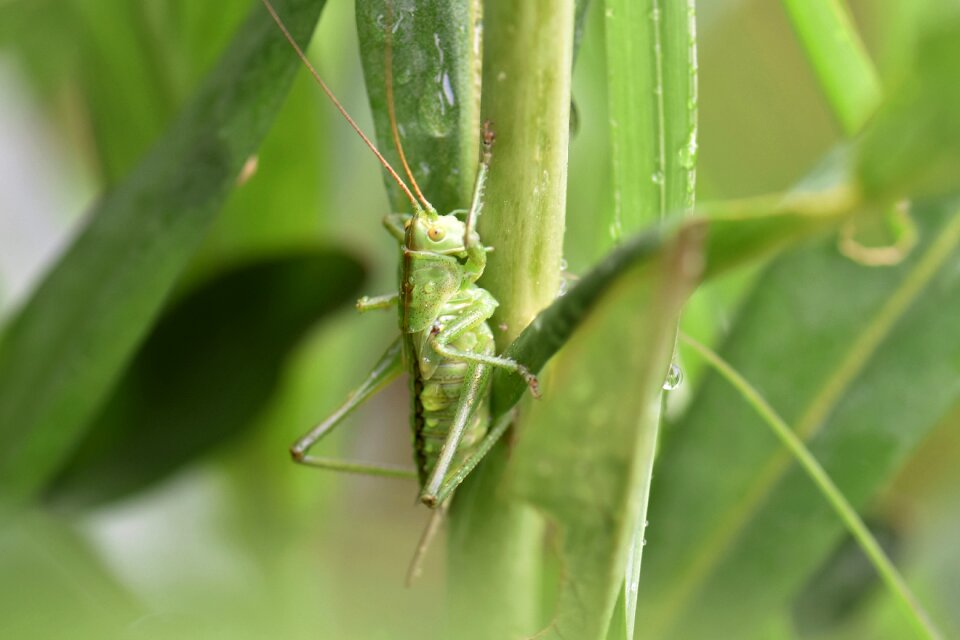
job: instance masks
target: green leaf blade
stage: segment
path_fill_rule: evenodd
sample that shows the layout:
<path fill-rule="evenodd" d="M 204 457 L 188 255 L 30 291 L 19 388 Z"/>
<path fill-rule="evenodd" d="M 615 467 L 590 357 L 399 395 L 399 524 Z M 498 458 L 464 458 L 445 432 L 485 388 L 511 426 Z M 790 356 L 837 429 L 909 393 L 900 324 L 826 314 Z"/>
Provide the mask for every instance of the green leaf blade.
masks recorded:
<path fill-rule="evenodd" d="M 949 13 L 920 39 L 912 63 L 900 71 L 898 81 L 892 83 L 889 98 L 864 134 L 857 164 L 857 176 L 866 196 L 882 201 L 925 195 L 939 195 L 954 192 L 960 168 L 960 86 L 955 80 L 957 66 L 960 62 L 960 15 L 954 11 Z"/>
<path fill-rule="evenodd" d="M 695 11 L 693 2 L 607 0 L 605 10 L 611 143 L 613 156 L 614 214 L 612 225 L 615 241 L 673 212 L 692 209 L 694 203 L 697 148 L 697 69 Z"/>
<path fill-rule="evenodd" d="M 958 312 L 957 280 L 949 275 L 957 263 L 960 233 L 955 201 L 927 204 L 920 216 L 924 242 L 904 264 L 892 269 L 869 269 L 839 256 L 831 241 L 785 256 L 774 263 L 741 313 L 741 322 L 723 349 L 724 358 L 757 387 L 808 446 L 851 503 L 858 508 L 890 477 L 913 447 L 957 401 L 960 388 L 950 370 L 960 346 L 947 327 Z M 824 500 L 734 392 L 715 377 L 709 377 L 675 434 L 667 439 L 661 457 L 648 537 L 658 552 L 649 556 L 637 625 L 653 638 L 689 637 L 706 632 L 742 634 L 757 629 L 782 607 L 839 537 L 843 527 Z"/>
<path fill-rule="evenodd" d="M 45 495 L 54 500 L 76 506 L 111 500 L 139 491 L 222 445 L 243 436 L 276 392 L 286 358 L 312 325 L 357 296 L 364 269 L 345 253 L 317 248 L 252 260 L 224 271 L 175 302 L 154 327 L 76 451 Z"/>
<path fill-rule="evenodd" d="M 0 479 L 6 500 L 23 500 L 35 492 L 71 448 L 153 320 L 174 283 L 227 196 L 246 158 L 253 153 L 269 126 L 298 67 L 298 62 L 264 11 L 257 9 L 246 22 L 192 103 L 153 150 L 117 189 L 106 196 L 93 213 L 92 219 L 7 330 L 0 346 L 0 438 L 5 452 L 0 460 Z M 306 41 L 322 8 L 323 1 L 290 0 L 280 6 L 295 36 Z"/>
<path fill-rule="evenodd" d="M 806 53 L 829 104 L 844 133 L 851 136 L 859 132 L 863 125 L 873 114 L 881 99 L 881 87 L 876 71 L 857 32 L 847 9 L 841 0 L 783 0 L 786 11 Z"/>
<path fill-rule="evenodd" d="M 694 227 L 679 233 L 654 260 L 627 270 L 597 302 L 553 366 L 543 402 L 534 404 L 514 453 L 516 460 L 512 482 L 513 491 L 543 512 L 556 525 L 564 575 L 557 610 L 542 638 L 603 639 L 618 595 L 622 589 L 624 569 L 638 522 L 644 519 L 657 436 L 663 380 L 672 356 L 676 322 L 682 305 L 699 277 L 701 229 Z"/>
<path fill-rule="evenodd" d="M 365 81 L 375 122 L 379 149 L 408 184 L 396 149 L 388 116 L 387 95 L 387 73 L 391 74 L 398 131 L 408 163 L 426 198 L 442 213 L 468 207 L 478 160 L 480 128 L 481 2 L 473 0 L 415 2 L 411 0 L 367 0 L 356 3 L 356 16 Z M 409 211 L 411 205 L 386 171 L 384 177 L 393 211 Z M 392 69 L 386 70 L 385 59 L 388 36 L 391 47 Z"/>

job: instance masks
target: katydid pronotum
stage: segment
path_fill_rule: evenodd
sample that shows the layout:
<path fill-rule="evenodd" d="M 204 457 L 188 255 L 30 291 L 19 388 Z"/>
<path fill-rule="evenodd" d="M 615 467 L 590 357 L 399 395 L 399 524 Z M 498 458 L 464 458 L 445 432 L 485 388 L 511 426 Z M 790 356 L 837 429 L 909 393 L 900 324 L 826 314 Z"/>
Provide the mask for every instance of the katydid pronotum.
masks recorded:
<path fill-rule="evenodd" d="M 417 554 L 421 555 L 454 490 L 509 426 L 512 416 L 510 412 L 491 426 L 489 399 L 492 368 L 502 368 L 521 376 L 537 396 L 537 378 L 521 364 L 496 354 L 493 334 L 487 322 L 499 304 L 489 292 L 476 284 L 485 269 L 488 247 L 483 246 L 475 226 L 482 209 L 484 188 L 492 156 L 494 133 L 489 123 L 483 124 L 481 156 L 469 208 L 440 215 L 422 193 L 407 162 L 397 126 L 392 97 L 389 28 L 387 32 L 387 106 L 394 144 L 412 190 L 358 127 L 320 77 L 288 31 L 269 0 L 261 1 L 328 98 L 365 142 L 411 202 L 413 213 L 388 214 L 383 222 L 387 230 L 398 242 L 402 253 L 398 293 L 359 299 L 358 311 L 399 309 L 401 334 L 384 353 L 360 387 L 333 414 L 299 439 L 291 448 L 292 458 L 299 463 L 327 469 L 383 476 L 416 476 L 420 482 L 420 501 L 436 510 Z M 367 463 L 349 462 L 309 455 L 310 449 L 343 422 L 346 417 L 405 370 L 410 375 L 412 396 L 411 425 L 413 429 L 416 472 Z"/>

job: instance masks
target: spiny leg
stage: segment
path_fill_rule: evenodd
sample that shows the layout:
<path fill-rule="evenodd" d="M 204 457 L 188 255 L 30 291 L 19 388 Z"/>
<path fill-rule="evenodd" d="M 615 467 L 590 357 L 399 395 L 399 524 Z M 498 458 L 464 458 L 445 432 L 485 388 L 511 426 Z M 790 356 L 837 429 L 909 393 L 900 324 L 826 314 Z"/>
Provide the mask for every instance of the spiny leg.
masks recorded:
<path fill-rule="evenodd" d="M 509 411 L 497 420 L 484 437 L 470 456 L 445 479 L 435 496 L 439 504 L 446 504 L 454 491 L 464 480 L 487 454 L 508 429 L 515 419 L 515 411 Z"/>
<path fill-rule="evenodd" d="M 307 455 L 310 448 L 340 425 L 346 417 L 367 400 L 381 390 L 402 372 L 402 341 L 398 338 L 386 351 L 371 371 L 367 378 L 333 414 L 295 442 L 290 450 L 293 460 L 299 463 L 315 467 L 346 472 L 389 477 L 417 477 L 416 471 L 400 467 L 370 463 L 338 460 Z"/>
<path fill-rule="evenodd" d="M 473 412 L 483 399 L 483 393 L 489 380 L 490 368 L 482 364 L 470 364 L 465 373 L 456 411 L 447 435 L 436 462 L 420 494 L 421 501 L 428 506 L 435 507 L 438 503 L 436 495 L 439 490 L 456 454 Z"/>
<path fill-rule="evenodd" d="M 482 139 L 482 153 L 475 181 L 472 201 L 465 222 L 464 244 L 472 260 L 485 263 L 485 250 L 473 233 L 475 227 L 483 206 L 483 193 L 492 158 L 492 148 L 495 137 L 492 128 L 492 124 L 486 120 L 483 124 Z"/>
<path fill-rule="evenodd" d="M 405 242 L 406 227 L 412 215 L 406 213 L 392 213 L 386 215 L 383 219 L 383 225 L 390 234 L 402 244 Z"/>
<path fill-rule="evenodd" d="M 431 341 L 431 346 L 436 352 L 444 357 L 470 363 L 483 364 L 493 367 L 499 367 L 516 373 L 522 377 L 529 387 L 533 396 L 539 398 L 539 388 L 536 376 L 521 364 L 509 358 L 463 351 L 450 346 L 451 343 L 465 333 L 491 317 L 496 306 L 495 302 L 490 294 L 481 289 L 482 296 L 473 303 L 469 309 L 462 312 L 457 319 L 441 329 L 434 335 Z"/>
<path fill-rule="evenodd" d="M 430 517 L 426 526 L 422 534 L 409 565 L 405 583 L 407 587 L 412 586 L 413 582 L 421 575 L 423 560 L 445 517 L 449 507 L 450 501 L 439 503 L 439 506 L 430 513 Z"/>

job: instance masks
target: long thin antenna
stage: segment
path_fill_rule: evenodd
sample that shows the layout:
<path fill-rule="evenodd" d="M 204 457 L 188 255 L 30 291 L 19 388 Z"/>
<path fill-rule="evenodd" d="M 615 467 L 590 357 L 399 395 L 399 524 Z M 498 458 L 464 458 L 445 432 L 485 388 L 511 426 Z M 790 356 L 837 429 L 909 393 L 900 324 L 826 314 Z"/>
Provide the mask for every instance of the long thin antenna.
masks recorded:
<path fill-rule="evenodd" d="M 429 212 L 435 212 L 434 208 L 424 196 L 408 164 L 399 134 L 395 110 L 392 67 L 393 63 L 392 41 L 393 25 L 392 1 L 386 0 L 385 49 L 384 57 L 385 63 L 385 76 L 388 117 L 395 146 L 406 174 L 410 180 L 417 196 Z"/>
<path fill-rule="evenodd" d="M 342 105 L 320 76 L 301 48 L 294 39 L 269 0 L 261 0 L 266 9 L 281 31 L 284 36 L 326 95 L 345 119 L 371 150 L 401 188 L 416 209 L 422 209 L 408 187 L 372 142 L 363 132 Z M 419 188 L 416 189 L 419 195 Z"/>

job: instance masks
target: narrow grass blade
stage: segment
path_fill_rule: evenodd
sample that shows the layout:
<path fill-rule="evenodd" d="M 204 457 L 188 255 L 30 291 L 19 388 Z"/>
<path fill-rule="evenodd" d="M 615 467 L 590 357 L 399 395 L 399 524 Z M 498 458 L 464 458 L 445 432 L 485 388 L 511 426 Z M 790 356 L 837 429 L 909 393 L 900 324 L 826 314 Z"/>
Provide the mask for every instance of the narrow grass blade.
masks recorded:
<path fill-rule="evenodd" d="M 859 132 L 863 125 L 874 113 L 881 100 L 881 89 L 877 74 L 848 12 L 843 0 L 783 0 L 784 6 L 805 51 L 830 106 L 844 133 L 851 136 Z"/>
<path fill-rule="evenodd" d="M 77 239 L 6 330 L 0 343 L 0 483 L 5 500 L 22 500 L 34 493 L 74 446 L 88 422 L 151 325 L 168 293 L 229 193 L 242 166 L 267 131 L 299 64 L 266 13 L 257 7 L 193 100 L 158 144 L 118 188 L 106 195 Z M 324 4 L 322 0 L 288 0 L 279 6 L 295 36 L 306 41 Z"/>
<path fill-rule="evenodd" d="M 754 387 L 716 353 L 687 335 L 681 335 L 681 341 L 699 353 L 707 363 L 740 393 L 744 400 L 755 410 L 814 483 L 861 548 L 896 599 L 916 632 L 922 636 L 937 638 L 941 636 L 895 566 L 860 517 L 804 443 Z"/>
<path fill-rule="evenodd" d="M 669 212 L 686 213 L 694 207 L 697 146 L 697 69 L 695 1 L 667 2 L 660 0 L 605 0 L 609 111 L 613 174 L 613 220 L 609 225 L 615 242 L 651 223 L 663 220 Z M 633 639 L 633 623 L 643 547 L 643 525 L 638 521 L 621 596 L 625 629 L 622 637 Z"/>
<path fill-rule="evenodd" d="M 659 0 L 606 0 L 605 6 L 610 128 L 613 156 L 614 217 L 612 231 L 615 242 L 672 212 L 693 208 L 697 146 L 697 73 L 695 11 L 693 0 L 666 2 Z"/>

